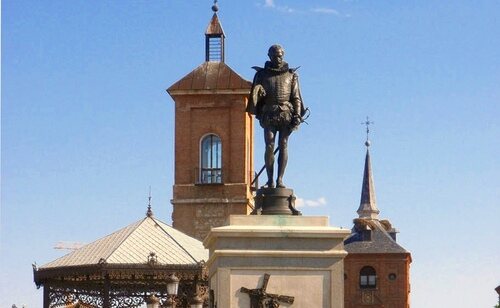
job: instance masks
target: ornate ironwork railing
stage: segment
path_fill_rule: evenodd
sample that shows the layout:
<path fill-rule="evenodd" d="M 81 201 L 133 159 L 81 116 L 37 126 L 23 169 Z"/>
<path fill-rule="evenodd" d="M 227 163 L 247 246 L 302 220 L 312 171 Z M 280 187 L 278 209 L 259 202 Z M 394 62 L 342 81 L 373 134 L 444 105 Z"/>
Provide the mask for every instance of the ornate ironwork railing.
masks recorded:
<path fill-rule="evenodd" d="M 195 168 L 195 183 L 198 184 L 223 184 L 224 180 L 223 179 L 223 169 L 221 168 Z"/>
<path fill-rule="evenodd" d="M 87 308 L 138 308 L 144 304 L 147 297 L 153 294 L 160 299 L 160 303 L 165 303 L 169 297 L 167 293 L 167 277 L 173 272 L 180 280 L 177 296 L 173 297 L 177 308 L 189 307 L 189 300 L 197 294 L 205 301 L 205 306 L 208 307 L 208 286 L 207 275 L 202 261 L 200 264 L 191 266 L 175 265 L 165 266 L 154 264 L 119 266 L 107 266 L 106 264 L 76 268 L 34 269 L 35 284 L 39 287 L 43 285 L 44 289 L 44 308 L 74 307 Z"/>

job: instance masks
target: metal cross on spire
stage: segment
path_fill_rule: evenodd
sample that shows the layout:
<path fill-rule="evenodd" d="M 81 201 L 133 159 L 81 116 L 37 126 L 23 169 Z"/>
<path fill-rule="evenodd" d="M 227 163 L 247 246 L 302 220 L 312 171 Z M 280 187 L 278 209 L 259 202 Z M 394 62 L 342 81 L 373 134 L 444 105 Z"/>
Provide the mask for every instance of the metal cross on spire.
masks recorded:
<path fill-rule="evenodd" d="M 361 124 L 366 126 L 366 140 L 365 144 L 368 148 L 370 145 L 369 135 L 370 131 L 369 126 L 372 124 L 374 124 L 374 122 L 369 120 L 369 117 L 367 116 L 365 121 L 361 123 Z"/>

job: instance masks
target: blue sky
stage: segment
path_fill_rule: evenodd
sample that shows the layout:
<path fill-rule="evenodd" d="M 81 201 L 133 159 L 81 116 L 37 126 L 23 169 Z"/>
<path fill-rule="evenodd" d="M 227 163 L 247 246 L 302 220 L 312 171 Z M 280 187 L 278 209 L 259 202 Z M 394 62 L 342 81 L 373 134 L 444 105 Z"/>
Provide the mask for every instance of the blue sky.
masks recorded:
<path fill-rule="evenodd" d="M 219 1 L 219 16 L 227 36 L 226 62 L 247 80 L 253 78 L 252 66 L 264 64 L 268 46 L 278 42 L 286 48 L 285 60 L 299 68 L 302 96 L 312 112 L 309 122 L 290 138 L 290 159 L 285 181 L 305 203 L 301 210 L 307 215 L 328 215 L 332 225 L 350 227 L 359 203 L 363 168 L 365 131 L 361 123 L 367 115 L 373 120 L 371 153 L 380 217 L 389 219 L 400 231 L 399 243 L 412 252 L 411 283 L 411 307 L 491 307 L 498 301 L 494 289 L 500 282 L 498 223 L 500 215 L 499 162 L 500 44 L 500 1 L 453 1 L 281 0 Z M 13 304 L 41 307 L 43 293 L 33 285 L 31 263 L 45 264 L 65 253 L 52 248 L 57 241 L 90 242 L 144 217 L 149 186 L 152 186 L 154 215 L 170 224 L 173 177 L 173 102 L 164 90 L 204 61 L 204 32 L 212 14 L 210 1 L 173 0 L 153 1 L 38 1 L 2 1 L 2 158 L 0 307 L 9 307 Z M 256 166 L 262 165 L 262 143 L 260 128 L 256 127 Z"/>

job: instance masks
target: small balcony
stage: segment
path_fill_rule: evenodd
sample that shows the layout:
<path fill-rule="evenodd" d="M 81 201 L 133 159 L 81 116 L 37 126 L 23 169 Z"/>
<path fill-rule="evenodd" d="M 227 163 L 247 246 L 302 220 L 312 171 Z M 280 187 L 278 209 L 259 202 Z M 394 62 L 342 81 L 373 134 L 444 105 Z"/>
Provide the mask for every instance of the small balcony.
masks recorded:
<path fill-rule="evenodd" d="M 195 168 L 195 185 L 216 184 L 223 184 L 223 172 L 222 168 Z"/>

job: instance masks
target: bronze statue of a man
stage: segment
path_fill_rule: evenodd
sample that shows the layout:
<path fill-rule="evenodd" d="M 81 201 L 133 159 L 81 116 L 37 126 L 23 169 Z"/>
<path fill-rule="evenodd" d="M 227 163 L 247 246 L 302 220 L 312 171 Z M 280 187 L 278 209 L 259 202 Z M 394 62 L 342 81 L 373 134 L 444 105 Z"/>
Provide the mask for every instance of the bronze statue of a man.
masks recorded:
<path fill-rule="evenodd" d="M 283 60 L 284 54 L 284 49 L 279 45 L 274 45 L 269 48 L 268 53 L 270 61 L 267 61 L 264 68 L 258 67 L 252 67 L 257 71 L 254 77 L 249 103 L 247 108 L 247 112 L 254 114 L 259 121 L 264 130 L 264 136 L 266 145 L 265 154 L 265 165 L 268 178 L 267 187 L 271 188 L 275 187 L 273 178 L 274 166 L 274 151 L 276 135 L 279 135 L 278 140 L 279 151 L 278 160 L 278 171 L 276 187 L 284 188 L 283 180 L 283 176 L 287 163 L 288 156 L 287 147 L 288 139 L 291 132 L 297 129 L 301 122 L 304 114 L 304 109 L 299 87 L 298 76 L 296 73 L 297 68 L 289 68 L 288 64 Z"/>

